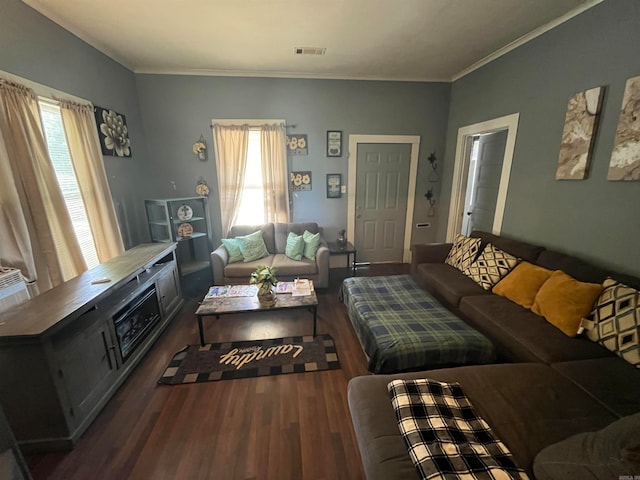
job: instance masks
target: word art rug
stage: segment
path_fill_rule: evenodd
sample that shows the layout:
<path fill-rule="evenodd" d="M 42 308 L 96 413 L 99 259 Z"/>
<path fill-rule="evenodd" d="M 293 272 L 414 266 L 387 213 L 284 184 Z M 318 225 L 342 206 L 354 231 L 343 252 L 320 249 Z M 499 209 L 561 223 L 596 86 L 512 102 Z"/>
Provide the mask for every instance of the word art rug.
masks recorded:
<path fill-rule="evenodd" d="M 162 384 L 182 384 L 292 373 L 298 373 L 336 369 L 340 368 L 334 341 L 330 335 L 325 334 L 316 336 L 301 336 L 251 341 L 242 341 L 207 344 L 203 346 L 190 344 L 175 354 L 159 381 Z"/>

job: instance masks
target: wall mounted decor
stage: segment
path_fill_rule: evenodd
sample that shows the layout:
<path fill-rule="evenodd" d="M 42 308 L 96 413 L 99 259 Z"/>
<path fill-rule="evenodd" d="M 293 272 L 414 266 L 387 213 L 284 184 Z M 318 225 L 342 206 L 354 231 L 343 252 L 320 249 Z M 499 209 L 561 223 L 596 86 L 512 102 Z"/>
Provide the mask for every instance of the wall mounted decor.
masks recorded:
<path fill-rule="evenodd" d="M 608 180 L 640 180 L 640 75 L 627 80 L 618 124 L 608 174 Z"/>
<path fill-rule="evenodd" d="M 426 198 L 429 204 L 429 208 L 428 211 L 427 216 L 432 217 L 435 215 L 435 207 L 436 203 L 435 194 L 433 190 L 433 187 L 430 187 L 425 195 Z"/>
<path fill-rule="evenodd" d="M 312 191 L 312 175 L 311 171 L 291 171 L 290 174 L 290 182 L 292 187 L 292 191 Z"/>
<path fill-rule="evenodd" d="M 308 151 L 307 134 L 299 134 L 295 135 L 287 135 L 287 154 L 290 156 L 304 156 L 308 155 Z"/>
<path fill-rule="evenodd" d="M 581 180 L 587 178 L 590 160 L 598 124 L 604 89 L 600 86 L 576 94 L 569 99 L 565 118 L 565 122 L 559 155 L 556 176 L 556 180 Z"/>
<path fill-rule="evenodd" d="M 101 107 L 94 106 L 94 114 L 98 130 L 98 134 L 103 155 L 123 157 L 131 157 L 130 139 L 129 139 L 125 116 Z"/>
<path fill-rule="evenodd" d="M 326 174 L 327 190 L 327 198 L 341 198 L 341 174 Z"/>
<path fill-rule="evenodd" d="M 195 189 L 196 193 L 201 196 L 208 196 L 210 190 L 205 179 L 202 177 L 197 178 L 197 183 Z"/>
<path fill-rule="evenodd" d="M 207 161 L 207 146 L 202 134 L 201 135 L 197 142 L 193 144 L 192 150 L 198 159 L 202 161 Z"/>
<path fill-rule="evenodd" d="M 342 157 L 342 131 L 327 131 L 327 142 L 326 147 L 327 151 L 326 153 L 328 157 Z"/>
<path fill-rule="evenodd" d="M 432 170 L 429 172 L 428 177 L 428 181 L 431 183 L 435 183 L 439 181 L 439 176 L 437 170 L 438 167 L 436 153 L 434 150 L 429 156 L 427 159 L 429 162 Z"/>

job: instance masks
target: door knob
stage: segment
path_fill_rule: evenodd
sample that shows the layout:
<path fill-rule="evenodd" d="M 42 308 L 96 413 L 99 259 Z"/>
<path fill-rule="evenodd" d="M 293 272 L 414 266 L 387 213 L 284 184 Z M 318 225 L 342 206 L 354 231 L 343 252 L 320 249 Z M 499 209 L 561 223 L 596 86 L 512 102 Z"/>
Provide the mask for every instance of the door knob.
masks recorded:
<path fill-rule="evenodd" d="M 468 212 L 465 213 L 469 216 L 472 215 L 473 212 L 470 211 Z"/>

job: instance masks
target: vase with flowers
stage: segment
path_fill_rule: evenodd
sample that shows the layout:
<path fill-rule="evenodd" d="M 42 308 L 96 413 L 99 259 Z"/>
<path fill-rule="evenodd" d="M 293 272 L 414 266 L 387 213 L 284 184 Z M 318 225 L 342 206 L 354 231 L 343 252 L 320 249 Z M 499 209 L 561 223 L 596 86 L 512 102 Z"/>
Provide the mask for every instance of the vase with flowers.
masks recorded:
<path fill-rule="evenodd" d="M 273 288 L 279 283 L 275 275 L 277 270 L 277 268 L 263 265 L 259 265 L 253 273 L 251 273 L 250 280 L 250 284 L 254 284 L 258 286 L 257 298 L 262 306 L 273 306 L 276 302 L 276 293 Z"/>

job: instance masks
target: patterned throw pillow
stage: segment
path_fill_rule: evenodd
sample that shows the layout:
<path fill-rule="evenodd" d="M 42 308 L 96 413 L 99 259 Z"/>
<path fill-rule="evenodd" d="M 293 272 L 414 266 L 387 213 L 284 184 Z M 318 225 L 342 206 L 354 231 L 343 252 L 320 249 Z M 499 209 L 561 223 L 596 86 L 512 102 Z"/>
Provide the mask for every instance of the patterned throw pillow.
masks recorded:
<path fill-rule="evenodd" d="M 290 232 L 288 236 L 285 251 L 285 255 L 290 258 L 294 260 L 298 261 L 302 260 L 305 244 L 304 239 L 302 235 L 297 235 L 292 232 Z"/>
<path fill-rule="evenodd" d="M 237 239 L 221 239 L 221 241 L 228 253 L 229 257 L 228 263 L 233 263 L 238 262 L 243 260 L 243 256 L 238 243 Z"/>
<path fill-rule="evenodd" d="M 448 264 L 463 272 L 473 263 L 479 251 L 481 240 L 480 238 L 472 238 L 457 234 L 453 245 L 445 261 Z"/>
<path fill-rule="evenodd" d="M 245 236 L 240 236 L 236 237 L 243 256 L 243 262 L 249 262 L 263 258 L 269 254 L 266 248 L 261 230 Z"/>
<path fill-rule="evenodd" d="M 611 278 L 607 278 L 603 283 L 603 290 L 592 313 L 593 322 L 583 322 L 582 326 L 587 325 L 586 335 L 591 340 L 599 343 L 637 368 L 640 368 L 640 292 Z"/>
<path fill-rule="evenodd" d="M 486 290 L 490 289 L 512 270 L 518 264 L 518 259 L 512 255 L 497 248 L 489 243 L 480 255 L 463 273 L 471 278 L 479 284 Z"/>
<path fill-rule="evenodd" d="M 313 234 L 306 230 L 303 233 L 304 244 L 305 243 L 303 256 L 311 260 L 315 260 L 315 256 L 320 244 L 320 233 Z"/>

